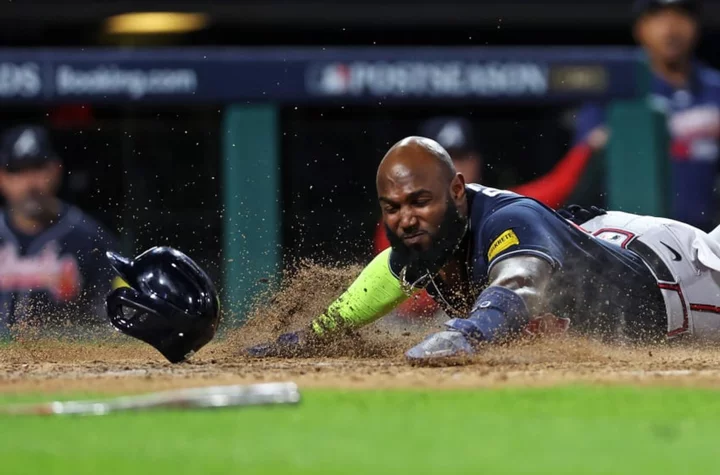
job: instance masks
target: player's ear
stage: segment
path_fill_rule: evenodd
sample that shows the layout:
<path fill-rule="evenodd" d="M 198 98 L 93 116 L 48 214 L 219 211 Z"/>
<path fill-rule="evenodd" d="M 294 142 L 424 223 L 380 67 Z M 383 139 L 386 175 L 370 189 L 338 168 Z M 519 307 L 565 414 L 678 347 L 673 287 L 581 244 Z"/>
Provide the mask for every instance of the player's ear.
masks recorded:
<path fill-rule="evenodd" d="M 56 189 L 58 189 L 60 185 L 62 180 L 63 168 L 61 161 L 55 161 L 50 164 L 51 178 L 52 186 Z"/>
<path fill-rule="evenodd" d="M 635 42 L 639 45 L 643 46 L 644 44 L 643 25 L 644 27 L 644 17 L 641 17 L 634 22 L 632 29 L 632 34 Z"/>
<path fill-rule="evenodd" d="M 693 47 L 697 47 L 700 37 L 700 26 L 699 21 L 697 17 L 693 17 L 692 21 L 693 23 L 692 43 Z"/>
<path fill-rule="evenodd" d="M 452 181 L 451 180 L 450 191 L 451 195 L 454 201 L 457 203 L 465 200 L 465 179 L 461 173 L 456 173 L 456 174 Z"/>

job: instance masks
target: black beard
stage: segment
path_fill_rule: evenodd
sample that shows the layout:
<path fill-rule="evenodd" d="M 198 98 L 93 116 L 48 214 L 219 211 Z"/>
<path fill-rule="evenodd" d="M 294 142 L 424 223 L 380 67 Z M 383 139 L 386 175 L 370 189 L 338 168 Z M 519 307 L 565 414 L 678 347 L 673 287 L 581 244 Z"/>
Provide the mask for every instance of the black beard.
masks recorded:
<path fill-rule="evenodd" d="M 403 240 L 394 233 L 385 224 L 385 231 L 394 253 L 397 253 L 400 262 L 407 266 L 407 282 L 412 283 L 429 273 L 432 277 L 444 266 L 449 262 L 455 250 L 462 240 L 465 234 L 467 223 L 467 218 L 460 215 L 457 208 L 452 200 L 448 200 L 444 216 L 437 233 L 431 237 L 431 242 L 428 250 L 424 251 L 406 245 Z"/>

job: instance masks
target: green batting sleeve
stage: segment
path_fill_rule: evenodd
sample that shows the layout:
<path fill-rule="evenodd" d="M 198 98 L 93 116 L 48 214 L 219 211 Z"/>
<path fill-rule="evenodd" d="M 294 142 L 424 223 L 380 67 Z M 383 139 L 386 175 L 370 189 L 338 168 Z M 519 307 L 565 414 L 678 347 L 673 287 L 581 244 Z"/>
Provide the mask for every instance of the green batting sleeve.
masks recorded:
<path fill-rule="evenodd" d="M 346 328 L 357 328 L 371 323 L 384 315 L 408 298 L 408 296 L 403 290 L 399 279 L 390 271 L 389 260 L 391 249 L 387 249 L 375 257 L 365 268 L 348 289 L 335 301 L 330 305 L 327 311 L 313 321 L 311 325 L 313 332 L 319 335 L 335 329 L 339 326 Z"/>

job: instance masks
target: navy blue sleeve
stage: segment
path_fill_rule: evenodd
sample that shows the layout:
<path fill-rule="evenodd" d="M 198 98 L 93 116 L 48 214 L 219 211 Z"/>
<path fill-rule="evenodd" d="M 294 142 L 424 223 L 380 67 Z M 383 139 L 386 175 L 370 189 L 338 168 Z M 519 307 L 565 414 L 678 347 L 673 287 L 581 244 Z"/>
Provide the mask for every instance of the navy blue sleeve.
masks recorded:
<path fill-rule="evenodd" d="M 475 249 L 483 254 L 483 258 L 489 272 L 493 265 L 502 260 L 511 256 L 522 255 L 532 255 L 545 260 L 555 268 L 561 267 L 563 263 L 563 244 L 562 236 L 564 231 L 562 220 L 551 211 L 531 199 L 521 199 L 507 205 L 494 212 L 487 217 L 476 240 Z"/>
<path fill-rule="evenodd" d="M 586 140 L 590 132 L 597 127 L 605 123 L 605 109 L 604 105 L 592 103 L 593 104 L 587 104 L 581 108 L 577 115 L 575 125 L 575 134 L 573 144 L 575 145 Z"/>

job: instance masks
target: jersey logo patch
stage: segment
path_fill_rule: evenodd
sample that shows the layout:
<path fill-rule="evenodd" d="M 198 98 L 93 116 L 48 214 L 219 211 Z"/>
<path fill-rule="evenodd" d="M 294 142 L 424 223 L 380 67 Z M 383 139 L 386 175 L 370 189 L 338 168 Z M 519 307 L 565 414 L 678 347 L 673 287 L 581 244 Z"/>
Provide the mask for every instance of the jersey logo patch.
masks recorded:
<path fill-rule="evenodd" d="M 519 240 L 513 230 L 510 229 L 503 232 L 490 246 L 488 252 L 488 261 L 490 261 L 496 256 L 503 251 L 509 248 L 514 245 L 518 245 L 520 244 Z"/>
<path fill-rule="evenodd" d="M 57 243 L 53 241 L 47 244 L 38 254 L 31 256 L 20 256 L 16 247 L 9 243 L 0 247 L 0 292 L 15 292 L 44 291 L 48 292 L 59 302 L 67 302 L 78 296 L 82 287 L 81 276 L 77 260 L 71 255 L 62 255 Z"/>

